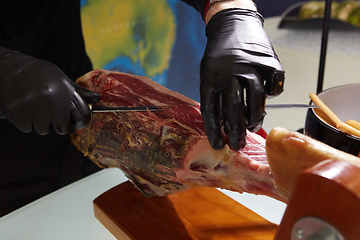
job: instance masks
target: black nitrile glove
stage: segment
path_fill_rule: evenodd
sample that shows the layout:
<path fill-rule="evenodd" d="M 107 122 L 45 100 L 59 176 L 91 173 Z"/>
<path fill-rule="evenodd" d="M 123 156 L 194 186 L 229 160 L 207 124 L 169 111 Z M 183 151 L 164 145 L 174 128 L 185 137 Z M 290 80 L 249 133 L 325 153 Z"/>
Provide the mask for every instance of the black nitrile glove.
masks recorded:
<path fill-rule="evenodd" d="M 215 149 L 222 149 L 227 141 L 233 149 L 238 150 L 246 146 L 246 129 L 256 131 L 260 129 L 265 114 L 264 107 L 266 97 L 279 95 L 283 90 L 284 71 L 263 28 L 263 19 L 259 13 L 249 10 L 235 8 L 223 10 L 214 15 L 206 26 L 207 44 L 201 64 L 200 77 L 201 110 L 205 127 L 211 146 Z"/>
<path fill-rule="evenodd" d="M 76 128 L 82 128 L 90 121 L 91 113 L 87 103 L 92 103 L 97 102 L 101 99 L 99 94 L 80 87 L 72 81 L 56 66 L 49 62 L 31 57 L 23 54 L 0 47 L 0 110 L 5 117 L 15 126 L 21 131 L 25 133 L 35 130 L 38 134 L 45 135 L 52 129 L 59 134 L 65 134 L 69 132 L 71 124 Z"/>

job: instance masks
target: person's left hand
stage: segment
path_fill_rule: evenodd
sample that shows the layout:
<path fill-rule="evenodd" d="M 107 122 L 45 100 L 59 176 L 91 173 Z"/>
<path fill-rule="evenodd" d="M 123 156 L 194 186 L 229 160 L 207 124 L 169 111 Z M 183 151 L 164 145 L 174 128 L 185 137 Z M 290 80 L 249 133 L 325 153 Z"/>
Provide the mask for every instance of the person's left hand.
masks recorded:
<path fill-rule="evenodd" d="M 201 64 L 200 74 L 201 82 L 200 86 L 201 108 L 205 129 L 211 145 L 215 149 L 222 149 L 227 142 L 233 149 L 238 150 L 244 147 L 246 143 L 246 129 L 256 131 L 260 129 L 265 113 L 264 106 L 266 96 L 275 96 L 283 92 L 284 71 L 263 28 L 263 19 L 258 12 L 249 10 L 232 8 L 223 10 L 215 14 L 207 24 L 206 33 L 208 39 L 207 44 Z"/>
<path fill-rule="evenodd" d="M 87 103 L 94 103 L 100 101 L 100 94 L 83 88 L 76 84 L 61 70 L 53 63 L 26 55 L 19 52 L 0 47 L 0 112 L 11 123 L 23 133 L 27 133 L 34 130 L 41 135 L 46 135 L 52 130 L 61 135 L 68 133 L 72 127 L 80 129 L 89 123 L 91 118 L 91 112 Z"/>

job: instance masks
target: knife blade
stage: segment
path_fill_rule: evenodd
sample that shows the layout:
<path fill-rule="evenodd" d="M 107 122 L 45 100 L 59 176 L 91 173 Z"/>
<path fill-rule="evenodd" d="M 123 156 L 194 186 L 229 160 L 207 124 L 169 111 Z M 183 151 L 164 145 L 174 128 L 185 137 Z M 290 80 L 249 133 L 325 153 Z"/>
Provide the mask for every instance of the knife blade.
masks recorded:
<path fill-rule="evenodd" d="M 266 104 L 265 107 L 265 109 L 274 109 L 291 108 L 320 108 L 320 107 L 316 105 L 302 104 Z"/>
<path fill-rule="evenodd" d="M 91 109 L 92 113 L 109 112 L 134 112 L 149 111 L 147 110 L 154 111 L 163 111 L 162 107 L 172 107 L 170 106 L 146 106 L 126 107 L 106 107 L 89 104 L 89 108 Z M 301 108 L 318 108 L 320 107 L 316 105 L 302 104 L 266 104 L 264 109 L 275 109 L 294 108 L 292 109 Z M 5 119 L 5 116 L 2 115 L 0 110 L 0 119 Z"/>
<path fill-rule="evenodd" d="M 88 105 L 92 113 L 97 113 L 116 112 L 145 112 L 149 110 L 152 111 L 162 111 L 164 110 L 160 107 L 154 106 L 146 106 L 126 107 L 106 107 L 89 104 Z M 3 115 L 2 114 L 1 110 L 0 113 L 0 119 L 5 119 L 7 118 Z M 164 107 L 170 107 L 168 106 L 161 106 Z"/>
<path fill-rule="evenodd" d="M 148 111 L 146 110 L 155 111 L 163 111 L 162 107 L 171 107 L 170 105 L 164 106 L 146 106 L 126 107 L 106 107 L 94 105 L 89 105 L 89 106 L 93 113 L 106 112 L 129 112 Z M 320 107 L 316 105 L 302 104 L 266 104 L 264 109 L 272 109 L 293 108 L 317 108 Z"/>

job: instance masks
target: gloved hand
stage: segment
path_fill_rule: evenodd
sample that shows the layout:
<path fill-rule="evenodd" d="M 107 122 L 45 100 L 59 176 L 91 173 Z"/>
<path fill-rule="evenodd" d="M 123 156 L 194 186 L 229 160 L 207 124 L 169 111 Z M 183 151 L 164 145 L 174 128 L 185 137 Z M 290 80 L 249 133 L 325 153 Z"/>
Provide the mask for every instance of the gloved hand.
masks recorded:
<path fill-rule="evenodd" d="M 52 129 L 59 134 L 65 134 L 69 132 L 71 124 L 76 128 L 82 128 L 90 121 L 91 113 L 87 103 L 92 103 L 100 101 L 100 94 L 92 92 L 79 86 L 72 81 L 56 66 L 50 62 L 31 57 L 23 54 L 0 47 L 0 110 L 5 117 L 22 132 L 26 133 L 35 130 L 38 134 L 45 135 Z"/>
<path fill-rule="evenodd" d="M 201 82 L 200 86 L 201 104 L 201 110 L 205 127 L 211 146 L 215 149 L 222 149 L 227 142 L 236 151 L 246 146 L 246 129 L 256 131 L 260 129 L 265 114 L 264 107 L 266 97 L 279 95 L 283 90 L 284 71 L 263 28 L 263 18 L 258 12 L 242 9 L 233 8 L 223 10 L 217 13 L 211 18 L 206 27 L 207 45 L 201 63 L 200 74 Z"/>

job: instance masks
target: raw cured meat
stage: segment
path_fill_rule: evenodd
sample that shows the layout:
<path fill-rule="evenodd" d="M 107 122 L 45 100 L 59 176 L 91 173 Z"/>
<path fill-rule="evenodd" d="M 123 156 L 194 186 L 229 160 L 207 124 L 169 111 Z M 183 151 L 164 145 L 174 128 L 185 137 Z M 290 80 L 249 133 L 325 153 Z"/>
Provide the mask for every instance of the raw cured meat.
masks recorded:
<path fill-rule="evenodd" d="M 234 151 L 227 146 L 221 150 L 212 149 L 206 136 L 198 102 L 194 101 L 168 89 L 145 77 L 102 70 L 94 70 L 81 77 L 77 83 L 91 90 L 99 92 L 103 98 L 98 105 L 109 106 L 162 106 L 163 111 L 157 112 L 94 113 L 91 122 L 86 128 L 76 131 L 72 136 L 73 144 L 93 161 L 103 168 L 117 167 L 121 169 L 138 189 L 146 195 L 162 196 L 186 189 L 198 187 L 214 187 L 249 193 L 266 195 L 283 201 L 287 200 L 277 192 L 267 161 L 264 139 L 253 133 L 248 132 L 247 139 L 247 145 L 242 151 Z"/>
<path fill-rule="evenodd" d="M 336 149 L 301 133 L 291 131 L 278 127 L 270 131 L 267 137 L 266 144 L 266 151 L 272 174 L 274 175 L 276 186 L 283 196 L 289 198 L 299 175 L 302 171 L 313 166 L 322 161 L 330 159 L 335 160 L 346 161 L 360 167 L 360 158 Z"/>

